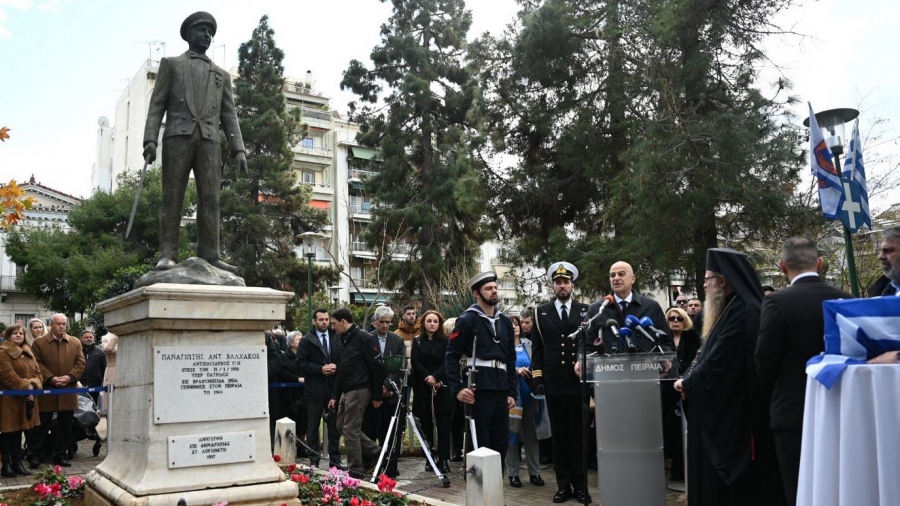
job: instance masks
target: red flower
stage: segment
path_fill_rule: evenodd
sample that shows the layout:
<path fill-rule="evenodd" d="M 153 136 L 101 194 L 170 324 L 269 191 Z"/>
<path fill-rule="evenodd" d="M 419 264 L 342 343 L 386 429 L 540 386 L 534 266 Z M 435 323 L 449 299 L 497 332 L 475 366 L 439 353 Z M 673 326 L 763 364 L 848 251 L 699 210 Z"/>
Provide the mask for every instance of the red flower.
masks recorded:
<path fill-rule="evenodd" d="M 381 492 L 391 492 L 396 485 L 396 481 L 390 478 L 384 474 L 379 475 L 378 487 Z"/>
<path fill-rule="evenodd" d="M 276 463 L 281 462 L 281 458 L 280 455 L 275 454 L 274 456 L 273 454 L 273 458 Z"/>
<path fill-rule="evenodd" d="M 310 478 L 309 476 L 302 474 L 300 476 L 300 483 L 305 484 L 309 482 Z"/>
<path fill-rule="evenodd" d="M 288 471 L 289 473 L 293 473 L 297 468 L 297 464 L 293 463 L 288 466 Z"/>
<path fill-rule="evenodd" d="M 291 474 L 290 479 L 291 477 L 291 480 L 295 482 L 295 483 L 300 482 L 302 475 L 298 474 Z"/>
<path fill-rule="evenodd" d="M 54 483 L 50 486 L 50 490 L 51 494 L 57 497 L 61 497 L 61 491 L 62 485 L 59 483 Z"/>
<path fill-rule="evenodd" d="M 358 497 L 352 497 L 350 500 L 350 505 L 353 506 L 360 506 L 360 501 Z"/>

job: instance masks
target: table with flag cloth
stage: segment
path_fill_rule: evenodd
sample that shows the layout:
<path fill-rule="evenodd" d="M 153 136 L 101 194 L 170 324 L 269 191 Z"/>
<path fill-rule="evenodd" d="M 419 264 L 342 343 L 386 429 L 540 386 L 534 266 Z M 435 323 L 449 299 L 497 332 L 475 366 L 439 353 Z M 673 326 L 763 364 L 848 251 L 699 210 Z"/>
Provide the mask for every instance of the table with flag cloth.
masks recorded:
<path fill-rule="evenodd" d="M 797 506 L 822 506 L 839 505 L 870 506 L 900 504 L 900 365 L 850 365 L 843 372 L 839 380 L 829 389 L 811 376 L 807 380 L 800 475 L 797 500 Z"/>

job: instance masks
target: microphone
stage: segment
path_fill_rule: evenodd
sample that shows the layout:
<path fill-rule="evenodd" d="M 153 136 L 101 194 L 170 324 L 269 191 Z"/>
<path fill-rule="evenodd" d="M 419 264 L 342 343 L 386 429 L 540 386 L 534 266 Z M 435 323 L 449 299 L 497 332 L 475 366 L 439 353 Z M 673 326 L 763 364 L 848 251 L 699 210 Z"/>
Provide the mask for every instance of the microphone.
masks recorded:
<path fill-rule="evenodd" d="M 592 325 L 600 316 L 605 307 L 614 301 L 613 295 L 608 295 L 604 297 L 604 298 L 600 306 L 599 306 L 597 314 L 588 321 L 583 323 L 579 329 L 572 333 L 567 336 L 567 339 L 572 340 L 576 339 L 582 332 L 585 332 L 592 327 Z"/>
<path fill-rule="evenodd" d="M 615 338 L 612 342 L 610 348 L 613 353 L 617 353 L 618 351 L 617 345 L 619 340 L 621 339 L 618 323 L 615 319 L 608 319 L 604 326 L 611 331 Z M 595 346 L 600 343 L 595 342 Z"/>
<path fill-rule="evenodd" d="M 643 328 L 648 329 L 654 333 L 659 337 L 666 334 L 665 332 L 658 329 L 653 326 L 653 320 L 649 317 L 646 316 L 640 319 L 640 324 Z"/>
<path fill-rule="evenodd" d="M 656 340 L 641 326 L 641 322 L 636 316 L 632 315 L 628 315 L 625 320 L 627 327 L 637 332 L 639 332 L 651 342 L 651 343 L 656 344 Z"/>
<path fill-rule="evenodd" d="M 626 344 L 627 351 L 630 353 L 634 353 L 638 351 L 638 348 L 632 340 L 631 337 L 634 333 L 628 328 L 620 328 L 619 331 L 620 335 L 624 340 Z"/>

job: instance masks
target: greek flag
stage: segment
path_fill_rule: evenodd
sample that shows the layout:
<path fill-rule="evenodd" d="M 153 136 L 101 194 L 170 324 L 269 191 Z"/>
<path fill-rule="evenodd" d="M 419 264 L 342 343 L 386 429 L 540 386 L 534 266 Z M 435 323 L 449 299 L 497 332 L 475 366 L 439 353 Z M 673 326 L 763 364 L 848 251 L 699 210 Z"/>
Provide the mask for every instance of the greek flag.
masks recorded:
<path fill-rule="evenodd" d="M 848 365 L 860 364 L 885 352 L 900 350 L 900 297 L 889 296 L 864 299 L 831 300 L 823 302 L 825 325 L 825 354 L 814 357 L 807 362 L 807 374 L 814 377 L 829 389 L 834 384 Z"/>
<path fill-rule="evenodd" d="M 872 225 L 869 208 L 865 168 L 864 166 L 862 149 L 858 127 L 859 121 L 857 117 L 851 136 L 849 146 L 842 173 L 844 178 L 857 182 L 861 201 L 862 223 L 867 225 L 871 231 Z"/>
<path fill-rule="evenodd" d="M 844 196 L 840 175 L 835 168 L 833 161 L 833 155 L 818 125 L 812 106 L 808 102 L 809 108 L 810 150 L 810 163 L 813 176 L 817 178 L 819 190 L 820 205 L 824 216 L 828 219 L 835 220 L 840 218 L 840 210 L 843 204 Z"/>

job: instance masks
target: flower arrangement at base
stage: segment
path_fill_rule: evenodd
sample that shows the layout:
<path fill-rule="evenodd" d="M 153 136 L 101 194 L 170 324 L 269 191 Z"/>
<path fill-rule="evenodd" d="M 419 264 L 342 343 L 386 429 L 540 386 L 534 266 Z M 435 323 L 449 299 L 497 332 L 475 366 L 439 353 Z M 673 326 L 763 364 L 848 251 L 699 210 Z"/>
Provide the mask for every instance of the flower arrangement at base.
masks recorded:
<path fill-rule="evenodd" d="M 44 471 L 37 475 L 37 482 L 33 488 L 40 498 L 29 506 L 70 506 L 69 499 L 76 499 L 84 496 L 85 486 L 84 480 L 78 476 L 68 476 L 62 475 L 62 467 L 58 466 L 49 467 Z"/>
<path fill-rule="evenodd" d="M 314 468 L 301 465 L 291 464 L 287 469 L 286 476 L 298 485 L 298 497 L 302 504 L 313 506 L 399 506 L 408 505 L 408 499 L 404 494 L 394 491 L 397 482 L 383 474 L 379 477 L 378 486 L 379 492 L 360 487 L 360 480 L 350 477 L 348 473 L 333 467 L 324 474 L 316 474 Z"/>

